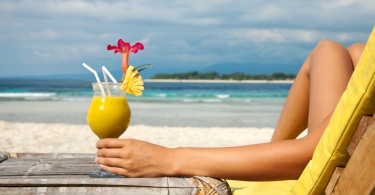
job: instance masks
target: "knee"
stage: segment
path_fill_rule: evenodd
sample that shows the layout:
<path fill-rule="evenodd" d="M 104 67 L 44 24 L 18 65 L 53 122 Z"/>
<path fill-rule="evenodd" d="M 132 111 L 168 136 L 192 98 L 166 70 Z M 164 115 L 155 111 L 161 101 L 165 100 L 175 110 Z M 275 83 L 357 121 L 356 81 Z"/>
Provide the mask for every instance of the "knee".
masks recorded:
<path fill-rule="evenodd" d="M 323 40 L 319 41 L 315 48 L 315 50 L 324 50 L 324 51 L 328 50 L 328 51 L 336 49 L 342 49 L 346 48 L 342 45 L 334 41 L 330 40 Z"/>
<path fill-rule="evenodd" d="M 337 65 L 341 65 L 345 63 L 327 63 L 326 64 L 327 60 L 334 61 L 339 62 L 337 61 L 344 62 L 342 61 L 349 62 L 350 62 L 350 66 L 352 69 L 350 56 L 347 49 L 341 44 L 337 42 L 329 40 L 320 40 L 313 50 L 310 55 L 310 64 L 308 67 L 309 70 L 314 67 L 318 67 L 323 66 L 323 68 L 334 67 L 335 69 Z"/>
<path fill-rule="evenodd" d="M 329 40 L 322 40 L 318 42 L 318 43 L 315 47 L 311 53 L 311 57 L 315 59 L 328 58 L 333 58 L 331 57 L 335 54 L 343 54 L 349 56 L 349 55 L 346 48 L 342 45 L 337 42 Z"/>
<path fill-rule="evenodd" d="M 352 59 L 353 64 L 354 68 L 357 64 L 360 58 L 365 46 L 365 44 L 361 43 L 355 43 L 351 45 L 347 49 Z"/>
<path fill-rule="evenodd" d="M 318 42 L 311 54 L 314 56 L 318 56 L 323 57 L 321 56 L 329 55 L 333 53 L 344 53 L 348 54 L 347 49 L 342 45 L 337 42 L 329 40 L 322 40 Z"/>
<path fill-rule="evenodd" d="M 316 59 L 319 59 L 335 50 L 336 47 L 344 47 L 342 46 L 336 42 L 329 40 L 322 40 L 320 41 L 319 41 L 311 52 L 306 61 L 302 66 L 301 68 L 301 72 L 303 72 L 309 74 L 310 70 L 311 70 L 312 66 L 317 66 L 321 64 L 322 63 L 314 63 Z"/>
<path fill-rule="evenodd" d="M 348 47 L 348 51 L 351 52 L 360 52 L 360 54 L 363 50 L 365 46 L 365 44 L 361 43 L 355 43 L 353 44 Z"/>

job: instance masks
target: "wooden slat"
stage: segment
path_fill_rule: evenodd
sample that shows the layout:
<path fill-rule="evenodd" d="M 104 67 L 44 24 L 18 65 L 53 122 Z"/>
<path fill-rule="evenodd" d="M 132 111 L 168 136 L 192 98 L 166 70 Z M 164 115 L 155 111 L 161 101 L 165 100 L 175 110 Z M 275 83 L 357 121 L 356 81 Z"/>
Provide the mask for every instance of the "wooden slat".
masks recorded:
<path fill-rule="evenodd" d="M 347 148 L 347 150 L 350 156 L 352 156 L 352 155 L 360 140 L 362 139 L 363 135 L 368 127 L 372 121 L 373 120 L 375 120 L 372 116 L 363 116 L 356 130 L 351 139 Z"/>
<path fill-rule="evenodd" d="M 66 158 L 93 158 L 93 160 L 96 156 L 96 154 L 92 153 L 16 153 L 13 158 L 51 158 L 55 159 Z"/>
<path fill-rule="evenodd" d="M 188 194 L 196 194 L 194 189 L 179 189 L 173 193 L 173 189 L 163 188 L 154 188 L 132 187 L 123 187 L 119 188 L 107 187 L 2 187 L 0 190 L 4 192 L 9 195 L 30 194 L 49 194 L 53 195 L 58 194 L 75 194 L 86 195 L 101 194 L 105 195 L 110 194 L 120 194 L 143 195 L 160 195 L 179 194 L 183 195 Z"/>
<path fill-rule="evenodd" d="M 195 188 L 161 188 L 139 187 L 125 186 L 120 188 L 106 187 L 23 187 L 19 188 L 13 187 L 4 187 L 0 190 L 7 192 L 8 195 L 19 195 L 20 193 L 25 194 L 49 194 L 53 195 L 58 194 L 78 194 L 82 195 L 105 194 L 103 195 L 110 194 L 120 194 L 143 195 L 186 195 L 190 194 L 195 195 L 202 195 L 207 194 L 203 190 Z"/>
<path fill-rule="evenodd" d="M 37 159 L 24 159 L 21 161 L 10 158 L 10 159 L 7 160 L 2 162 L 0 165 L 0 176 L 21 175 L 25 175 L 31 167 L 37 163 Z"/>
<path fill-rule="evenodd" d="M 42 187 L 55 186 L 99 186 L 141 186 L 146 187 L 144 186 L 151 187 L 168 187 L 168 179 L 163 177 L 164 178 L 91 178 L 88 176 L 86 177 L 77 178 L 73 177 L 52 178 L 44 177 L 20 177 L 8 178 L 0 179 L 0 186 L 9 186 L 7 187 L 16 186 L 21 186 L 25 187 L 38 186 Z M 182 187 L 187 186 L 186 184 L 181 186 L 174 186 L 177 187 Z"/>
<path fill-rule="evenodd" d="M 339 179 L 344 170 L 344 168 L 340 167 L 336 167 L 334 171 L 328 184 L 327 185 L 325 190 L 325 194 L 331 194 L 334 190 L 335 186 L 336 186 Z"/>
<path fill-rule="evenodd" d="M 67 178 L 69 179 L 59 179 L 24 179 L 25 183 L 18 181 L 17 185 L 14 184 L 14 180 L 8 180 L 8 181 L 0 179 L 0 191 L 5 192 L 8 194 L 25 194 L 29 193 L 34 194 L 42 193 L 47 194 L 61 194 L 62 192 L 65 194 L 97 194 L 100 192 L 104 194 L 172 194 L 199 194 L 199 192 L 206 194 L 203 189 L 197 187 L 199 186 L 194 186 L 189 181 L 184 178 L 111 178 L 102 179 L 94 178 L 87 178 L 83 180 L 79 178 L 75 179 Z"/>
<path fill-rule="evenodd" d="M 36 154 L 30 155 L 22 154 L 17 156 L 17 158 L 12 158 L 7 160 L 0 164 L 0 176 L 8 176 L 27 175 L 31 176 L 44 175 L 62 175 L 67 174 L 71 175 L 88 174 L 97 170 L 99 170 L 99 166 L 95 164 L 93 155 L 82 155 L 87 157 L 82 157 L 74 158 L 79 155 L 55 154 Z"/>
<path fill-rule="evenodd" d="M 371 122 L 367 129 L 360 140 L 349 161 L 344 171 L 339 179 L 335 188 L 334 189 L 333 194 L 370 194 L 374 192 L 375 184 L 375 123 Z"/>

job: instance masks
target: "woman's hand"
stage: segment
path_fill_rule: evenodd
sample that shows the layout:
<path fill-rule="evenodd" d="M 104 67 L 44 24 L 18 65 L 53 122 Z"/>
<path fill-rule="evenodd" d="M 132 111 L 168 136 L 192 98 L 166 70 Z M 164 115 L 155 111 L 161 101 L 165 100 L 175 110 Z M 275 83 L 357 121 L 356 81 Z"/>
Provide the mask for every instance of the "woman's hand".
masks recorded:
<path fill-rule="evenodd" d="M 112 173 L 129 177 L 154 177 L 168 175 L 172 168 L 171 164 L 172 160 L 169 160 L 171 149 L 166 148 L 161 146 L 142 141 L 131 139 L 121 139 L 110 138 L 106 139 L 103 139 L 97 142 L 96 146 L 98 149 L 96 163 L 100 165 L 101 168 Z"/>

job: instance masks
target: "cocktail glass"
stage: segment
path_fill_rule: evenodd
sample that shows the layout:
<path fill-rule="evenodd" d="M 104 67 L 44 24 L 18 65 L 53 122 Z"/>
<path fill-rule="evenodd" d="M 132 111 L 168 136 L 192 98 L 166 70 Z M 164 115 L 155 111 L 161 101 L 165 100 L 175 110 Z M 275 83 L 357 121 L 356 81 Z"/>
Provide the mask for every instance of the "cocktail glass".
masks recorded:
<path fill-rule="evenodd" d="M 127 101 L 126 94 L 126 84 L 118 83 L 105 83 L 103 82 L 99 83 L 97 82 L 92 84 L 93 90 L 93 95 L 92 100 L 87 113 L 87 120 L 88 124 L 93 132 L 101 139 L 108 138 L 117 138 L 125 132 L 128 127 L 130 123 L 131 115 L 131 111 Z M 102 170 L 98 171 L 90 174 L 91 177 L 122 177 Z"/>

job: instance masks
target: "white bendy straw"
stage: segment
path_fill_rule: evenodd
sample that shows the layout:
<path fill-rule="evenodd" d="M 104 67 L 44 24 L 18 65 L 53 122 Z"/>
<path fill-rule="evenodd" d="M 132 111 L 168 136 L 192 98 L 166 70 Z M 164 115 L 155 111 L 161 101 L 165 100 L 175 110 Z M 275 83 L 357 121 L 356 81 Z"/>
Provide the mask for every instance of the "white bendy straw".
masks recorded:
<path fill-rule="evenodd" d="M 107 74 L 109 76 L 113 83 L 117 83 L 116 79 L 115 79 L 105 66 L 102 66 L 102 69 L 104 77 L 107 83 Z"/>
<path fill-rule="evenodd" d="M 100 82 L 100 80 L 96 71 L 94 70 L 86 64 L 84 63 L 82 63 L 83 66 L 91 72 L 93 73 L 98 83 L 103 96 L 106 96 L 103 88 Z"/>
<path fill-rule="evenodd" d="M 111 94 L 110 87 L 109 87 L 107 75 L 110 77 L 113 83 L 117 83 L 117 81 L 115 82 L 113 77 L 110 73 L 105 67 L 106 66 L 102 66 L 102 70 L 105 82 L 106 88 L 107 88 L 108 96 L 112 96 Z"/>

